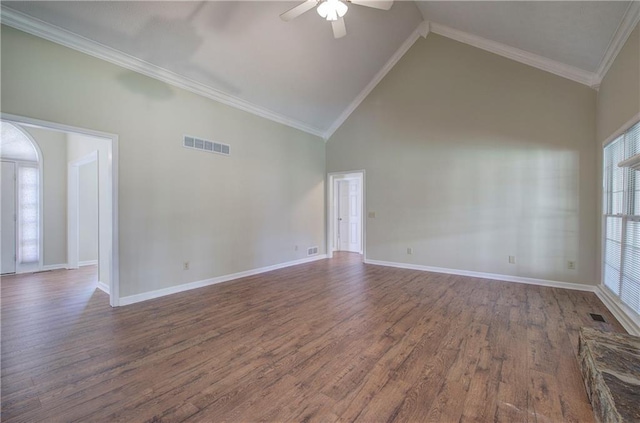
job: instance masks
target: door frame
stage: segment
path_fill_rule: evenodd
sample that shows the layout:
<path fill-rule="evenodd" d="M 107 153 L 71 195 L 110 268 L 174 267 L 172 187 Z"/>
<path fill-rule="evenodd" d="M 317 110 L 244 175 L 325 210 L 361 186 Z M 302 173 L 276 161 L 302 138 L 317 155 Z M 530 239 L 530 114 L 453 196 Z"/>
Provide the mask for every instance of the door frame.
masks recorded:
<path fill-rule="evenodd" d="M 0 112 L 0 119 L 26 126 L 32 126 L 66 133 L 71 132 L 105 139 L 110 142 L 111 149 L 111 153 L 107 160 L 108 190 L 111 195 L 111 219 L 107 221 L 110 223 L 111 235 L 108 240 L 109 248 L 109 263 L 105 264 L 110 268 L 109 294 L 111 307 L 119 306 L 119 226 L 118 203 L 118 146 L 119 140 L 118 135 L 54 122 Z"/>
<path fill-rule="evenodd" d="M 361 174 L 362 179 L 361 190 L 361 227 L 361 237 L 363 261 L 366 261 L 366 185 L 366 171 L 363 169 L 350 171 L 333 172 L 327 173 L 327 190 L 326 205 L 327 203 L 326 216 L 327 220 L 326 227 L 327 229 L 326 234 L 327 258 L 333 258 L 334 247 L 335 215 L 335 208 L 334 187 L 335 181 L 346 175 L 355 174 Z"/>
<path fill-rule="evenodd" d="M 70 270 L 79 268 L 79 237 L 80 233 L 79 226 L 79 168 L 83 165 L 98 161 L 99 152 L 96 150 L 78 159 L 68 163 L 67 184 L 68 191 L 67 200 L 67 266 Z M 98 259 L 100 256 L 100 243 L 98 240 Z M 100 220 L 100 214 L 99 212 L 100 206 L 98 205 L 98 223 Z M 100 203 L 100 196 L 98 196 L 98 204 Z M 98 239 L 100 238 L 98 229 Z"/>

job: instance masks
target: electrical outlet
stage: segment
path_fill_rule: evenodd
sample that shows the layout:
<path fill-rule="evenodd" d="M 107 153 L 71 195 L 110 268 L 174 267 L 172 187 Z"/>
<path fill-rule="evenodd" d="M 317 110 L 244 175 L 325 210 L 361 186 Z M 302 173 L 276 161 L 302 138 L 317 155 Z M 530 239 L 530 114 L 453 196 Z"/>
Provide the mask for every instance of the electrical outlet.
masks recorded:
<path fill-rule="evenodd" d="M 298 251 L 299 248 L 297 244 L 296 246 L 295 244 L 294 251 Z"/>
<path fill-rule="evenodd" d="M 412 255 L 413 253 L 413 248 L 409 247 L 407 249 L 407 253 L 408 255 Z"/>
<path fill-rule="evenodd" d="M 567 268 L 570 270 L 574 270 L 576 269 L 576 265 L 575 261 L 568 261 L 567 264 Z"/>
<path fill-rule="evenodd" d="M 511 264 L 515 264 L 516 262 L 516 257 L 514 256 L 509 256 L 508 258 L 508 262 Z"/>
<path fill-rule="evenodd" d="M 376 218 L 376 214 L 375 211 L 372 211 L 368 212 L 368 218 Z"/>
<path fill-rule="evenodd" d="M 189 261 L 185 261 L 184 263 L 183 261 L 183 270 L 189 270 L 190 266 L 190 262 Z"/>

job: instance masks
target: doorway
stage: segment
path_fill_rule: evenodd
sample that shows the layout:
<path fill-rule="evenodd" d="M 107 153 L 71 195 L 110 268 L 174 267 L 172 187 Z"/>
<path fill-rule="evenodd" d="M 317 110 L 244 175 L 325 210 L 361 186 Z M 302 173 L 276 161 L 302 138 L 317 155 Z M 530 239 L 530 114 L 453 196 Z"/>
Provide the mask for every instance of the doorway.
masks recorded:
<path fill-rule="evenodd" d="M 327 238 L 328 242 L 328 254 L 331 258 L 334 252 L 342 251 L 360 254 L 364 257 L 365 247 L 365 222 L 364 218 L 365 174 L 364 170 L 359 171 L 332 173 L 328 174 L 328 208 L 327 213 L 329 222 L 327 226 L 328 230 Z"/>
<path fill-rule="evenodd" d="M 67 261 L 69 269 L 76 269 L 81 266 L 98 265 L 98 275 L 101 275 L 99 258 L 100 254 L 99 227 L 100 222 L 99 215 L 99 182 L 98 161 L 99 151 L 95 150 L 90 153 L 69 163 L 67 173 L 68 177 L 67 238 Z M 98 277 L 98 287 L 108 293 L 108 287 Z"/>
<path fill-rule="evenodd" d="M 94 163 L 94 169 L 88 169 L 94 177 L 97 172 L 99 203 L 96 213 L 98 220 L 97 246 L 98 282 L 98 288 L 108 292 L 111 306 L 119 306 L 119 271 L 118 246 L 118 135 L 25 117 L 1 113 L 0 120 L 31 130 L 31 128 L 66 134 L 66 141 L 67 151 L 64 159 L 79 165 L 76 170 L 81 171 L 80 165 Z M 83 264 L 92 264 L 90 259 L 82 263 L 77 253 L 76 258 L 68 257 L 68 251 L 64 255 L 66 263 L 51 268 L 75 268 Z M 65 210 L 67 217 L 77 211 L 77 207 Z M 33 270 L 52 270 L 40 263 L 39 268 Z M 77 158 L 84 158 L 87 163 L 80 163 Z M 3 166 L 3 176 L 6 171 Z M 16 238 L 20 243 L 20 236 Z M 67 198 L 65 203 L 71 200 Z M 80 239 L 74 238 L 80 243 Z M 94 156 L 93 160 L 88 158 Z M 69 240 L 67 237 L 67 248 Z"/>

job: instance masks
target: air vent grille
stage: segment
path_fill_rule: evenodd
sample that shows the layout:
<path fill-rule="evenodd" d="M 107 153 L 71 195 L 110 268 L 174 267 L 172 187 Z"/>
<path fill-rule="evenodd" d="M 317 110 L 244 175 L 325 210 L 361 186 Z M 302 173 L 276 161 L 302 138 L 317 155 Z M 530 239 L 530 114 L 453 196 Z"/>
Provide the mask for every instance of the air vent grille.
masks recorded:
<path fill-rule="evenodd" d="M 317 255 L 318 253 L 318 247 L 316 246 L 314 247 L 312 247 L 308 248 L 307 254 L 308 256 Z"/>
<path fill-rule="evenodd" d="M 225 155 L 230 155 L 230 147 L 229 145 L 211 141 L 195 137 L 184 135 L 183 146 L 187 148 L 199 150 L 207 152 Z"/>

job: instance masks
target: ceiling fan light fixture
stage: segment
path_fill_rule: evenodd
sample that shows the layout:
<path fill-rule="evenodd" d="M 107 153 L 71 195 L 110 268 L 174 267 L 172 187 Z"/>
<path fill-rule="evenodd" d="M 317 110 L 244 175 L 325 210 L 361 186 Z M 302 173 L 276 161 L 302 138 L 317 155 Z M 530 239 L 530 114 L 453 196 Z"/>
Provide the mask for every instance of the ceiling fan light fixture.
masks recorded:
<path fill-rule="evenodd" d="M 317 7 L 317 11 L 319 15 L 329 21 L 335 21 L 343 17 L 346 13 L 348 9 L 347 5 L 339 0 L 325 0 Z"/>

